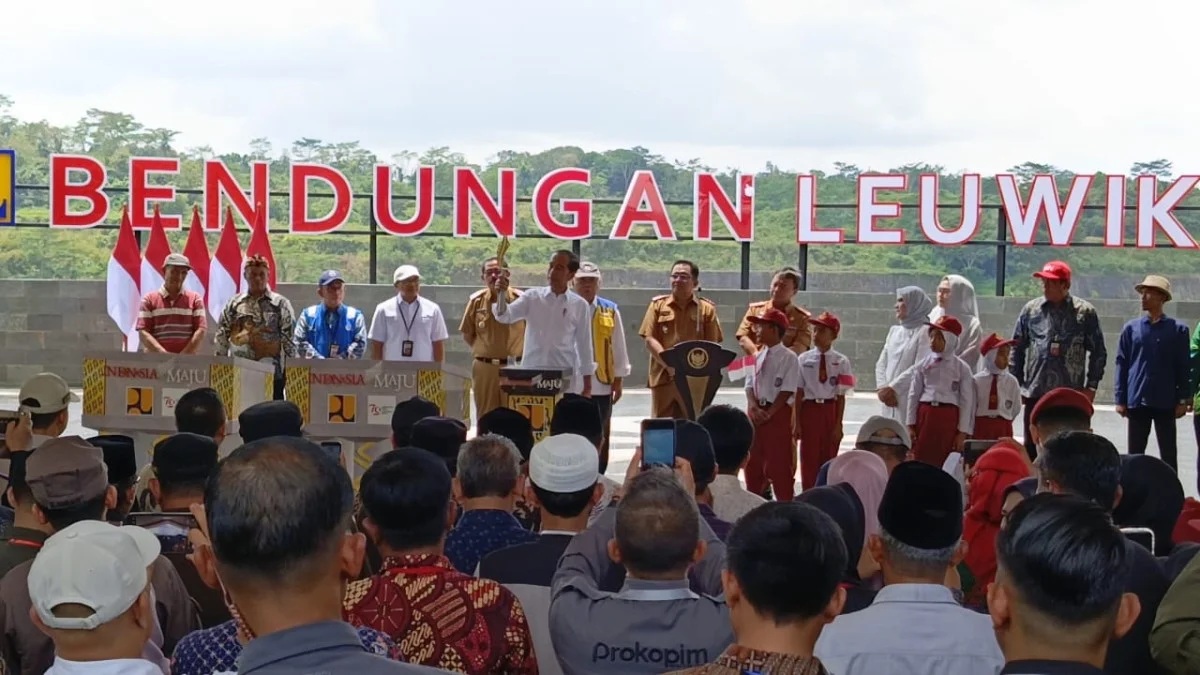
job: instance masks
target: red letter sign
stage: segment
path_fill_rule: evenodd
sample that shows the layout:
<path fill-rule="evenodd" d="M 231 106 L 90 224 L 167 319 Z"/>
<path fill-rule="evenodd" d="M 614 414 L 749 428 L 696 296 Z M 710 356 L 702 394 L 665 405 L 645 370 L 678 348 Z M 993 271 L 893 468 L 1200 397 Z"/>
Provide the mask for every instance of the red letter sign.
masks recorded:
<path fill-rule="evenodd" d="M 252 199 L 246 197 L 243 189 L 223 162 L 219 160 L 205 160 L 204 167 L 205 230 L 217 230 L 221 224 L 221 197 L 225 196 L 247 227 L 251 227 L 257 215 L 255 205 L 261 205 L 264 211 L 263 222 L 269 222 L 269 163 L 264 161 L 251 162 L 251 187 Z"/>
<path fill-rule="evenodd" d="M 973 238 L 979 228 L 982 205 L 982 177 L 978 174 L 963 174 L 962 179 L 962 211 L 959 226 L 953 230 L 946 230 L 942 227 L 938 216 L 939 176 L 935 174 L 921 174 L 919 181 L 919 215 L 922 231 L 930 242 L 941 245 L 955 245 L 962 244 Z"/>
<path fill-rule="evenodd" d="M 534 220 L 543 232 L 558 239 L 571 240 L 589 238 L 592 232 L 592 199 L 562 199 L 559 203 L 559 210 L 571 217 L 569 221 L 561 221 L 556 218 L 551 208 L 551 197 L 556 189 L 565 184 L 572 183 L 590 186 L 590 171 L 578 168 L 560 168 L 545 174 L 535 186 L 532 199 Z"/>
<path fill-rule="evenodd" d="M 471 203 L 480 209 L 489 225 L 498 236 L 515 237 L 516 207 L 516 171 L 510 168 L 497 168 L 497 176 L 499 196 L 498 200 L 493 201 L 476 172 L 468 167 L 455 167 L 454 172 L 454 237 L 471 237 Z"/>
<path fill-rule="evenodd" d="M 352 202 L 352 194 L 350 184 L 345 175 L 337 169 L 323 165 L 304 163 L 292 163 L 290 172 L 291 214 L 290 232 L 301 234 L 326 234 L 335 230 L 345 223 L 350 213 Z M 309 206 L 308 185 L 311 180 L 318 180 L 329 186 L 333 191 L 333 203 L 328 213 L 320 218 L 313 219 L 309 218 Z"/>
<path fill-rule="evenodd" d="M 1010 174 L 1000 174 L 995 177 L 1014 244 L 1020 246 L 1031 246 L 1034 241 L 1039 214 L 1045 214 L 1051 246 L 1069 246 L 1094 176 L 1077 176 L 1073 179 L 1066 204 L 1060 207 L 1054 176 L 1048 175 L 1038 175 L 1033 178 L 1027 205 L 1022 204 L 1015 177 Z"/>
<path fill-rule="evenodd" d="M 661 240 L 674 240 L 676 237 L 653 172 L 646 170 L 640 170 L 635 173 L 624 198 L 613 229 L 610 234 L 610 239 L 628 239 L 633 225 L 641 223 L 649 223 L 654 225 L 656 235 Z"/>
<path fill-rule="evenodd" d="M 109 200 L 102 190 L 107 178 L 105 167 L 98 161 L 90 157 L 75 155 L 51 155 L 49 159 L 50 167 L 50 183 L 51 227 L 84 228 L 95 226 L 103 221 L 108 212 Z M 90 208 L 80 213 L 70 211 L 71 201 L 86 200 Z M 71 181 L 72 173 L 83 173 L 86 177 L 81 181 Z"/>
<path fill-rule="evenodd" d="M 830 229 L 821 229 L 817 227 L 816 208 L 816 197 L 817 191 L 816 178 L 812 175 L 802 174 L 797 176 L 797 185 L 796 238 L 798 244 L 839 244 L 844 242 L 844 233 L 840 228 Z"/>
<path fill-rule="evenodd" d="M 406 221 L 395 218 L 392 208 L 392 166 L 376 164 L 374 176 L 373 203 L 375 219 L 384 230 L 393 235 L 406 237 L 419 235 L 427 229 L 432 222 L 434 211 L 435 166 L 420 166 L 416 176 L 416 207 L 413 216 Z"/>
<path fill-rule="evenodd" d="M 176 190 L 174 186 L 149 185 L 149 174 L 162 173 L 179 174 L 180 162 L 178 158 L 159 157 L 145 158 L 131 157 L 129 161 L 129 208 L 131 223 L 135 229 L 151 229 L 152 217 L 146 212 L 150 202 L 175 202 Z M 159 215 L 165 230 L 175 230 L 181 228 L 181 218 L 177 215 Z"/>
<path fill-rule="evenodd" d="M 735 180 L 736 186 L 736 208 L 724 191 L 714 174 L 697 172 L 694 176 L 693 203 L 694 207 L 693 234 L 695 241 L 708 241 L 712 239 L 712 209 L 714 205 L 736 241 L 754 241 L 754 175 L 738 175 Z"/>
<path fill-rule="evenodd" d="M 1197 244 L 1187 231 L 1174 216 L 1172 209 L 1190 193 L 1200 180 L 1200 176 L 1190 175 L 1179 176 L 1161 196 L 1157 198 L 1157 176 L 1150 175 L 1137 177 L 1137 248 L 1153 248 L 1155 244 L 1155 226 L 1161 227 L 1174 246 L 1181 248 L 1196 248 Z"/>
<path fill-rule="evenodd" d="M 860 175 L 858 179 L 857 202 L 857 230 L 856 243 L 885 244 L 899 245 L 905 243 L 905 234 L 903 230 L 881 230 L 876 228 L 875 221 L 881 218 L 899 218 L 901 214 L 901 205 L 893 202 L 876 202 L 875 193 L 880 190 L 902 191 L 907 189 L 907 176 L 902 174 L 889 174 L 885 175 Z"/>

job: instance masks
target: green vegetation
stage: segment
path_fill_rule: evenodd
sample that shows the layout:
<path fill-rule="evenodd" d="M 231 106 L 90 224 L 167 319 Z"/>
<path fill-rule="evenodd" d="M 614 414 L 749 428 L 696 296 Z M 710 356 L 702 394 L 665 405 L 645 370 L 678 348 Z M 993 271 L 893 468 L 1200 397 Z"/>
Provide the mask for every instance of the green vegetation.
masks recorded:
<path fill-rule="evenodd" d="M 200 188 L 202 159 L 220 158 L 248 185 L 250 161 L 271 161 L 271 190 L 286 191 L 289 160 L 335 165 L 348 176 L 357 195 L 370 195 L 373 166 L 379 161 L 395 164 L 396 195 L 411 195 L 417 165 L 437 166 L 437 194 L 449 196 L 452 167 L 469 164 L 462 155 L 444 147 L 380 157 L 353 141 L 332 143 L 306 137 L 279 151 L 265 139 L 255 139 L 246 153 L 215 154 L 211 147 L 177 149 L 175 130 L 145 127 L 129 114 L 92 109 L 72 127 L 56 127 L 44 121 L 21 121 L 10 115 L 12 101 L 0 94 L 0 147 L 14 147 L 18 154 L 18 184 L 47 186 L 48 156 L 53 153 L 82 153 L 98 158 L 108 167 L 109 186 L 127 186 L 129 156 L 177 156 L 183 159 L 181 174 L 170 179 L 178 188 Z M 542 174 L 559 167 L 586 167 L 592 173 L 592 197 L 610 202 L 595 204 L 595 231 L 607 235 L 631 175 L 642 168 L 653 171 L 666 199 L 690 204 L 693 171 L 714 171 L 699 159 L 671 162 L 643 147 L 592 152 L 575 147 L 559 147 L 535 154 L 503 151 L 480 168 L 486 185 L 495 185 L 495 167 L 516 168 L 520 195 L 527 197 Z M 901 246 L 825 245 L 810 247 L 809 269 L 812 279 L 827 271 L 872 274 L 938 274 L 957 271 L 974 279 L 981 292 L 990 292 L 995 275 L 995 247 L 981 244 L 949 248 L 922 244 Z M 0 276 L 15 278 L 103 278 L 115 233 L 110 230 L 64 232 L 26 228 L 0 231 Z M 1023 292 L 1030 284 L 1029 273 L 1051 257 L 1062 257 L 1087 274 L 1195 273 L 1195 252 L 1165 248 L 1148 251 L 1077 248 L 1067 251 L 1037 247 L 1008 250 L 1009 292 Z M 448 236 L 394 237 L 383 234 L 378 240 L 379 279 L 385 281 L 395 264 L 416 263 L 429 283 L 474 283 L 479 261 L 496 249 L 493 238 L 454 239 Z M 627 242 L 596 239 L 583 242 L 583 253 L 619 280 L 621 271 L 665 273 L 670 260 L 688 256 L 706 270 L 738 271 L 741 251 L 735 242 Z M 756 241 L 752 244 L 751 269 L 761 273 L 795 261 L 795 174 L 769 163 L 757 176 Z M 321 237 L 274 235 L 273 244 L 281 281 L 309 281 L 325 268 L 338 267 L 354 282 L 368 280 L 368 237 L 340 234 Z M 814 172 L 819 178 L 818 204 L 854 204 L 858 167 L 838 163 L 833 173 Z M 943 177 L 941 203 L 959 202 L 960 177 L 940 167 L 917 163 L 890 170 L 910 175 L 911 192 L 897 198 L 914 205 L 919 174 L 936 173 Z M 510 253 L 511 264 L 530 273 L 540 271 L 549 252 L 563 243 L 533 238 L 516 241 Z M 1099 176 L 1087 202 L 1100 208 L 1085 212 L 1075 241 L 1101 241 L 1103 229 L 1104 180 Z M 19 194 L 18 222 L 45 223 L 48 219 L 47 191 L 26 189 Z M 1029 161 L 1011 169 L 1025 185 L 1034 174 L 1053 173 L 1064 197 L 1072 171 Z M 819 227 L 845 227 L 852 237 L 855 218 L 854 208 L 818 208 Z M 356 198 L 352 215 L 342 232 L 367 232 L 369 200 Z M 448 196 L 437 201 L 437 216 L 428 233 L 450 234 L 451 203 Z M 691 207 L 670 206 L 672 221 L 681 238 L 691 237 Z M 1132 165 L 1129 175 L 1152 173 L 1168 179 L 1172 172 L 1170 161 L 1158 160 Z M 272 229 L 285 229 L 289 203 L 283 197 L 271 199 Z M 916 208 L 906 208 L 899 222 L 911 241 L 924 241 L 916 221 Z M 985 208 L 978 241 L 995 241 L 997 210 Z M 184 214 L 185 225 L 199 196 L 183 195 L 163 212 Z M 1200 239 L 1200 211 L 1178 210 L 1177 217 Z M 526 202 L 519 205 L 519 235 L 537 234 Z M 1000 204 L 994 180 L 984 179 L 985 204 Z M 396 201 L 394 208 L 398 218 L 412 212 L 412 201 Z M 328 212 L 329 200 L 313 199 L 310 207 L 315 215 Z M 113 194 L 112 222 L 118 219 L 125 195 Z M 561 189 L 555 197 L 587 196 L 586 191 L 574 187 Z M 182 249 L 186 232 L 170 233 L 173 248 Z M 722 184 L 732 192 L 733 171 L 721 172 Z M 957 222 L 957 208 L 940 212 L 947 223 Z M 1132 214 L 1126 214 L 1127 239 L 1133 236 Z M 728 237 L 718 219 L 713 232 Z M 1187 205 L 1200 206 L 1200 198 L 1191 195 Z M 1127 205 L 1136 203 L 1131 182 Z M 209 233 L 210 249 L 216 246 L 216 233 Z M 486 234 L 478 217 L 476 234 Z M 635 235 L 652 234 L 644 226 Z"/>

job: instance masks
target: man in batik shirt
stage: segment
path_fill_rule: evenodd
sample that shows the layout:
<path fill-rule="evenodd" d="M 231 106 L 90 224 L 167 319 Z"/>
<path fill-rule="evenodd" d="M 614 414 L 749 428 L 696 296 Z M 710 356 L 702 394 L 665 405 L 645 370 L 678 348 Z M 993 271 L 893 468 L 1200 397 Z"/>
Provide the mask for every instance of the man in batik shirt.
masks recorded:
<path fill-rule="evenodd" d="M 245 263 L 244 277 L 247 283 L 247 291 L 236 295 L 229 301 L 222 312 L 215 340 L 217 356 L 231 356 L 271 363 L 275 366 L 274 386 L 276 399 L 283 399 L 283 358 L 297 356 L 293 333 L 295 322 L 294 310 L 288 299 L 270 289 L 268 283 L 269 265 L 263 256 L 252 256 Z"/>

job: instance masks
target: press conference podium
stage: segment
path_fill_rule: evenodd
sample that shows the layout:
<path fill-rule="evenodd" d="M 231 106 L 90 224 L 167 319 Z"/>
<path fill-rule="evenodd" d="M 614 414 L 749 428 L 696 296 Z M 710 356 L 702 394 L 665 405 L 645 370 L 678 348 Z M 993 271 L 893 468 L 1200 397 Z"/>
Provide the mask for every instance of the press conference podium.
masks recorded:
<path fill-rule="evenodd" d="M 569 387 L 569 376 L 564 371 L 555 369 L 523 368 L 518 366 L 502 367 L 500 371 L 501 402 L 502 406 L 519 412 L 530 420 L 536 442 L 549 435 L 549 428 L 555 405 Z"/>
<path fill-rule="evenodd" d="M 245 408 L 273 397 L 274 368 L 270 365 L 240 358 L 209 355 L 186 355 L 120 352 L 89 352 L 83 356 L 83 381 L 82 424 L 103 434 L 124 434 L 134 438 L 139 468 L 149 462 L 155 443 L 175 432 L 174 410 L 179 398 L 190 390 L 207 387 L 215 388 L 225 408 L 227 441 L 220 448 L 224 455 L 240 444 L 237 434 L 237 416 Z"/>
<path fill-rule="evenodd" d="M 297 404 L 304 418 L 306 433 L 315 441 L 339 441 L 342 445 L 343 460 L 356 486 L 362 474 L 378 456 L 391 450 L 391 417 L 396 404 L 418 395 L 436 403 L 444 416 L 458 418 L 470 425 L 471 380 L 469 372 L 454 366 L 432 362 L 412 362 L 330 359 L 292 359 L 285 364 L 285 398 Z"/>

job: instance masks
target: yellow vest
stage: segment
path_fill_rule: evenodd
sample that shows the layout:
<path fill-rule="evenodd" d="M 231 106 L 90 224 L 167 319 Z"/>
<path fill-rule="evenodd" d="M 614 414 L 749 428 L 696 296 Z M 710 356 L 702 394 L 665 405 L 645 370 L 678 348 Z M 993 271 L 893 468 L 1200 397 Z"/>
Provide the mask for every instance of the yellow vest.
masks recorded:
<path fill-rule="evenodd" d="M 616 324 L 617 305 L 611 301 L 598 297 L 592 311 L 592 321 L 594 356 L 597 365 L 595 376 L 600 383 L 610 385 L 613 380 L 614 361 L 612 343 L 612 338 Z"/>

